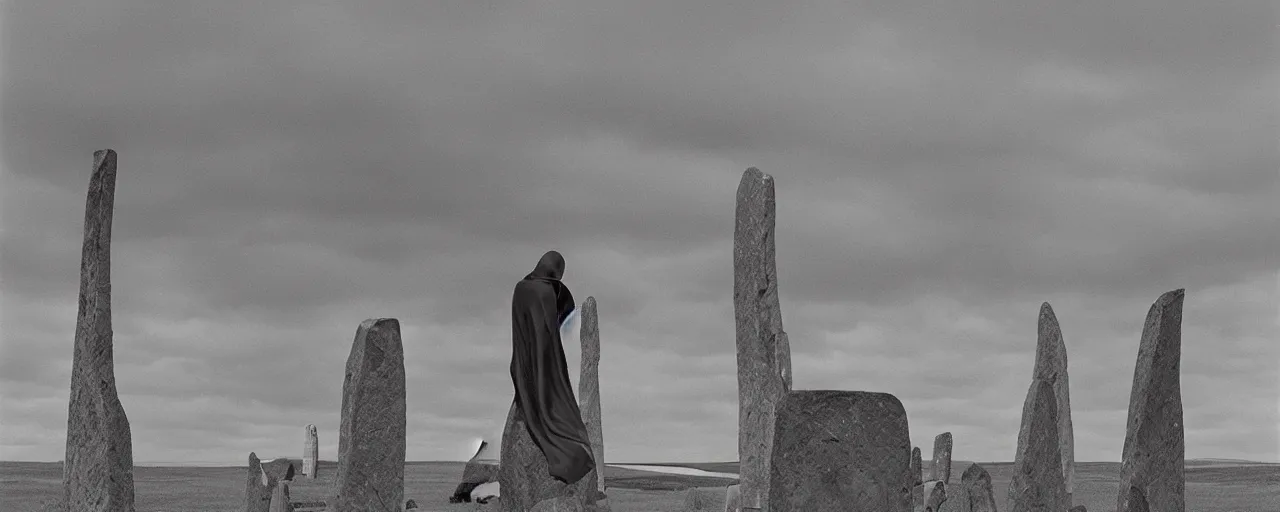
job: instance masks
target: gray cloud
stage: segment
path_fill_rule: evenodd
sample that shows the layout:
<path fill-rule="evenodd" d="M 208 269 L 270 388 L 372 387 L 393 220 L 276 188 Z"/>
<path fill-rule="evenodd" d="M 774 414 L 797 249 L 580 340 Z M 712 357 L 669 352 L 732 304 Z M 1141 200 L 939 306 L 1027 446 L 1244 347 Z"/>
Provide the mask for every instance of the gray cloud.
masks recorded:
<path fill-rule="evenodd" d="M 85 192 L 92 150 L 110 147 L 120 152 L 113 249 L 113 297 L 118 385 L 133 425 L 136 460 L 242 461 L 245 452 L 295 455 L 301 425 L 318 424 L 323 450 L 334 453 L 342 368 L 359 321 L 382 315 L 401 319 L 409 375 L 410 459 L 464 458 L 473 438 L 498 432 L 510 398 L 508 304 L 511 287 L 549 247 L 567 255 L 567 281 L 580 301 L 595 295 L 601 313 L 603 412 L 610 460 L 733 460 L 736 425 L 731 260 L 734 192 L 743 169 L 754 165 L 777 178 L 779 280 L 797 387 L 885 391 L 903 399 L 918 446 L 950 429 L 960 459 L 1009 460 L 1029 379 L 1039 303 L 1053 303 L 1068 342 L 1078 460 L 1115 460 L 1119 455 L 1136 348 L 1147 307 L 1164 290 L 1187 287 L 1182 372 L 1189 456 L 1280 460 L 1277 326 L 1280 122 L 1274 95 L 1280 81 L 1273 45 L 1275 9 L 1268 3 L 1096 2 L 1028 6 L 816 1 L 784 8 L 779 4 L 317 4 L 70 2 L 5 5 L 0 119 L 3 216 L 0 459 L 54 460 L 61 457 Z"/>

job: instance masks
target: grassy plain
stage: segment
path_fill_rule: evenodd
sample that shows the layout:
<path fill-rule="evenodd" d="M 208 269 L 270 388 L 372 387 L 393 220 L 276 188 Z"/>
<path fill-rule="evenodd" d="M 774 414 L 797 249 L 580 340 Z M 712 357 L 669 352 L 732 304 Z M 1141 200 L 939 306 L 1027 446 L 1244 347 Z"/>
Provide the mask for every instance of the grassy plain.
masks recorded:
<path fill-rule="evenodd" d="M 246 467 L 136 467 L 134 472 L 137 512 L 242 512 Z M 1187 511 L 1192 512 L 1280 512 L 1280 464 L 1235 465 L 1188 460 L 1186 474 Z M 715 497 L 709 510 L 723 510 L 723 488 L 736 480 L 657 473 L 609 467 L 606 472 L 607 493 L 614 512 L 682 512 L 686 489 L 697 487 L 710 489 Z M 0 462 L 0 512 L 40 512 L 44 503 L 53 499 L 60 488 L 61 465 L 57 463 Z M 462 473 L 463 462 L 411 462 L 406 464 L 405 498 L 415 500 L 421 512 L 496 511 L 495 504 L 449 504 L 447 500 Z M 1119 463 L 1078 463 L 1074 503 L 1086 505 L 1090 511 L 1109 511 L 1115 508 Z M 291 485 L 292 501 L 323 501 L 336 466 L 328 461 L 321 464 L 321 477 L 315 480 L 300 479 Z M 1005 496 L 1011 476 L 1012 463 L 981 463 L 991 474 L 1000 511 L 1009 510 Z M 672 464 L 718 472 L 737 473 L 737 462 Z M 954 484 L 970 462 L 954 461 L 951 478 Z"/>

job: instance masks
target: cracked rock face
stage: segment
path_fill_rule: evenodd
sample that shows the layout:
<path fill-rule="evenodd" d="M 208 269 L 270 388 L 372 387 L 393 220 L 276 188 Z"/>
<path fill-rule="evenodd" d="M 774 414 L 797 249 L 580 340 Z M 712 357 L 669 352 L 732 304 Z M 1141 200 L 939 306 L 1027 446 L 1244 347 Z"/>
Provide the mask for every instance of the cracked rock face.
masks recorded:
<path fill-rule="evenodd" d="M 739 432 L 740 488 L 742 505 L 767 509 L 774 422 L 774 409 L 784 393 L 790 390 L 791 380 L 789 339 L 783 329 L 777 286 L 775 230 L 776 218 L 774 178 L 751 167 L 742 175 L 736 198 L 734 245 L 734 297 L 739 399 Z"/>
<path fill-rule="evenodd" d="M 339 440 L 338 462 L 332 496 L 328 504 L 330 512 L 398 512 L 403 505 L 404 464 L 406 447 L 406 395 L 403 350 L 398 320 L 390 318 L 365 320 L 358 328 L 347 364 L 344 382 Z"/>
<path fill-rule="evenodd" d="M 1150 509 L 1162 512 L 1185 512 L 1185 455 L 1183 413 L 1180 384 L 1181 330 L 1184 290 L 1178 289 L 1164 294 L 1152 305 L 1147 315 L 1139 347 L 1130 400 L 1117 503 L 1121 512 L 1139 510 L 1135 495 L 1130 495 L 1130 489 L 1136 489 Z"/>
<path fill-rule="evenodd" d="M 95 151 L 86 204 L 80 274 L 79 308 L 76 321 L 63 471 L 63 493 L 59 503 L 64 509 L 79 512 L 133 512 L 135 499 L 130 425 L 118 396 L 114 374 L 110 265 L 110 256 L 117 155 L 112 149 Z"/>
<path fill-rule="evenodd" d="M 825 391 L 793 391 L 784 396 L 777 410 L 768 508 L 774 511 L 844 512 L 849 511 L 905 512 L 912 510 L 912 484 L 908 470 L 911 448 L 905 411 L 900 401 L 892 395 L 883 392 Z"/>

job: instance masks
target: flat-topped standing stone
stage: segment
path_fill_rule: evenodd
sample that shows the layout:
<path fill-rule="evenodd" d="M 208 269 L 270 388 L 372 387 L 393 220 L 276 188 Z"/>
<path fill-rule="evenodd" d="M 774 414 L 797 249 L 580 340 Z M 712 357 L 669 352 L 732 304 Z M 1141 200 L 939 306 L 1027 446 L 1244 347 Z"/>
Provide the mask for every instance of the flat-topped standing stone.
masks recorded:
<path fill-rule="evenodd" d="M 1038 323 L 1038 334 L 1033 379 L 1045 380 L 1053 387 L 1057 408 L 1059 447 L 1064 475 L 1064 484 L 1066 492 L 1066 504 L 1070 505 L 1074 478 L 1074 448 L 1072 418 L 1069 397 L 1069 384 L 1067 368 L 1067 353 L 1058 321 L 1049 303 L 1045 302 L 1041 306 Z"/>
<path fill-rule="evenodd" d="M 302 459 L 302 474 L 311 479 L 317 478 L 317 468 L 319 459 L 318 454 L 318 437 L 316 425 L 311 424 L 306 426 L 305 430 L 304 447 Z"/>
<path fill-rule="evenodd" d="M 1180 386 L 1181 332 L 1184 289 L 1178 289 L 1164 294 L 1152 305 L 1146 318 L 1139 349 L 1131 393 L 1119 485 L 1118 510 L 1122 512 L 1137 510 L 1125 506 L 1130 487 L 1139 490 L 1152 510 L 1163 512 L 1185 512 L 1185 456 L 1183 411 Z"/>
<path fill-rule="evenodd" d="M 1048 382 L 1036 379 L 1032 382 L 1024 404 L 1012 477 L 1008 493 L 1011 512 L 1042 512 L 1066 510 L 1069 506 L 1065 501 L 1065 494 L 1058 440 L 1057 406 L 1052 387 Z"/>
<path fill-rule="evenodd" d="M 935 437 L 934 443 L 931 473 L 931 480 L 940 481 L 945 485 L 949 484 L 953 442 L 953 438 L 951 432 L 945 432 Z"/>
<path fill-rule="evenodd" d="M 789 341 L 783 329 L 776 277 L 776 247 L 774 237 L 776 216 L 774 180 L 754 167 L 744 172 L 737 191 L 734 242 L 734 296 L 739 396 L 739 429 L 740 491 L 742 506 L 767 510 L 775 408 L 782 395 L 790 390 L 791 378 Z"/>
<path fill-rule="evenodd" d="M 919 485 L 923 483 L 922 478 L 922 455 L 919 447 L 913 447 L 911 457 L 909 470 L 912 476 L 912 482 L 913 486 Z"/>
<path fill-rule="evenodd" d="M 594 297 L 588 296 L 582 305 L 580 334 L 581 354 L 579 387 L 580 411 L 589 437 L 594 461 L 597 467 L 596 474 L 597 480 L 596 489 L 601 492 L 605 492 L 604 470 L 604 451 L 599 379 L 599 366 L 601 354 L 600 337 L 598 322 L 597 302 Z M 610 510 L 607 499 L 594 503 L 600 512 L 606 512 Z"/>
<path fill-rule="evenodd" d="M 255 453 L 251 452 L 249 456 L 247 473 L 246 477 L 245 508 L 246 512 L 270 512 L 273 483 Z"/>
<path fill-rule="evenodd" d="M 908 472 L 910 449 L 907 418 L 901 402 L 891 394 L 847 391 L 806 391 L 787 392 L 777 407 L 768 508 L 773 511 L 840 512 L 909 512 L 912 507 L 912 487 Z"/>
<path fill-rule="evenodd" d="M 537 447 L 528 431 L 521 410 L 513 401 L 509 410 L 502 439 L 499 469 L 500 496 L 499 503 L 501 512 L 529 512 L 546 500 L 553 502 L 541 506 L 543 510 L 564 509 L 569 506 L 566 501 L 575 501 L 585 508 L 597 495 L 597 477 L 590 472 L 573 485 L 568 485 L 551 476 L 548 462 L 543 452 Z"/>
<path fill-rule="evenodd" d="M 94 163 L 87 194 L 80 273 L 79 304 L 75 332 L 63 471 L 63 491 L 59 505 L 66 510 L 78 512 L 133 512 L 135 500 L 131 432 L 130 425 L 117 393 L 114 371 L 110 265 L 110 254 L 117 162 L 117 152 L 108 149 L 93 152 Z"/>
<path fill-rule="evenodd" d="M 366 319 L 358 328 L 347 363 L 344 382 L 339 440 L 338 465 L 329 506 L 330 512 L 399 512 L 403 505 L 406 440 L 406 394 L 403 349 L 398 320 L 392 318 Z"/>

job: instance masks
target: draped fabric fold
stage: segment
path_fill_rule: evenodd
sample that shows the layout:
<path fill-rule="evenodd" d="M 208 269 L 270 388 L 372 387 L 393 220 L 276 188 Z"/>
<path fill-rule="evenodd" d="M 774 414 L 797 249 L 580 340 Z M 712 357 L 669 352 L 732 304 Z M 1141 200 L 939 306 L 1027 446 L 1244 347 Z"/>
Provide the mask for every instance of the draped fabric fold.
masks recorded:
<path fill-rule="evenodd" d="M 515 390 L 515 401 L 533 441 L 546 456 L 552 476 L 567 483 L 575 483 L 596 467 L 589 444 L 589 438 L 569 379 L 568 368 L 560 335 L 560 328 L 574 310 L 575 304 L 569 289 L 560 280 L 564 271 L 564 259 L 557 251 L 548 251 L 541 259 L 535 269 L 515 286 L 512 304 L 513 352 L 510 370 Z"/>

